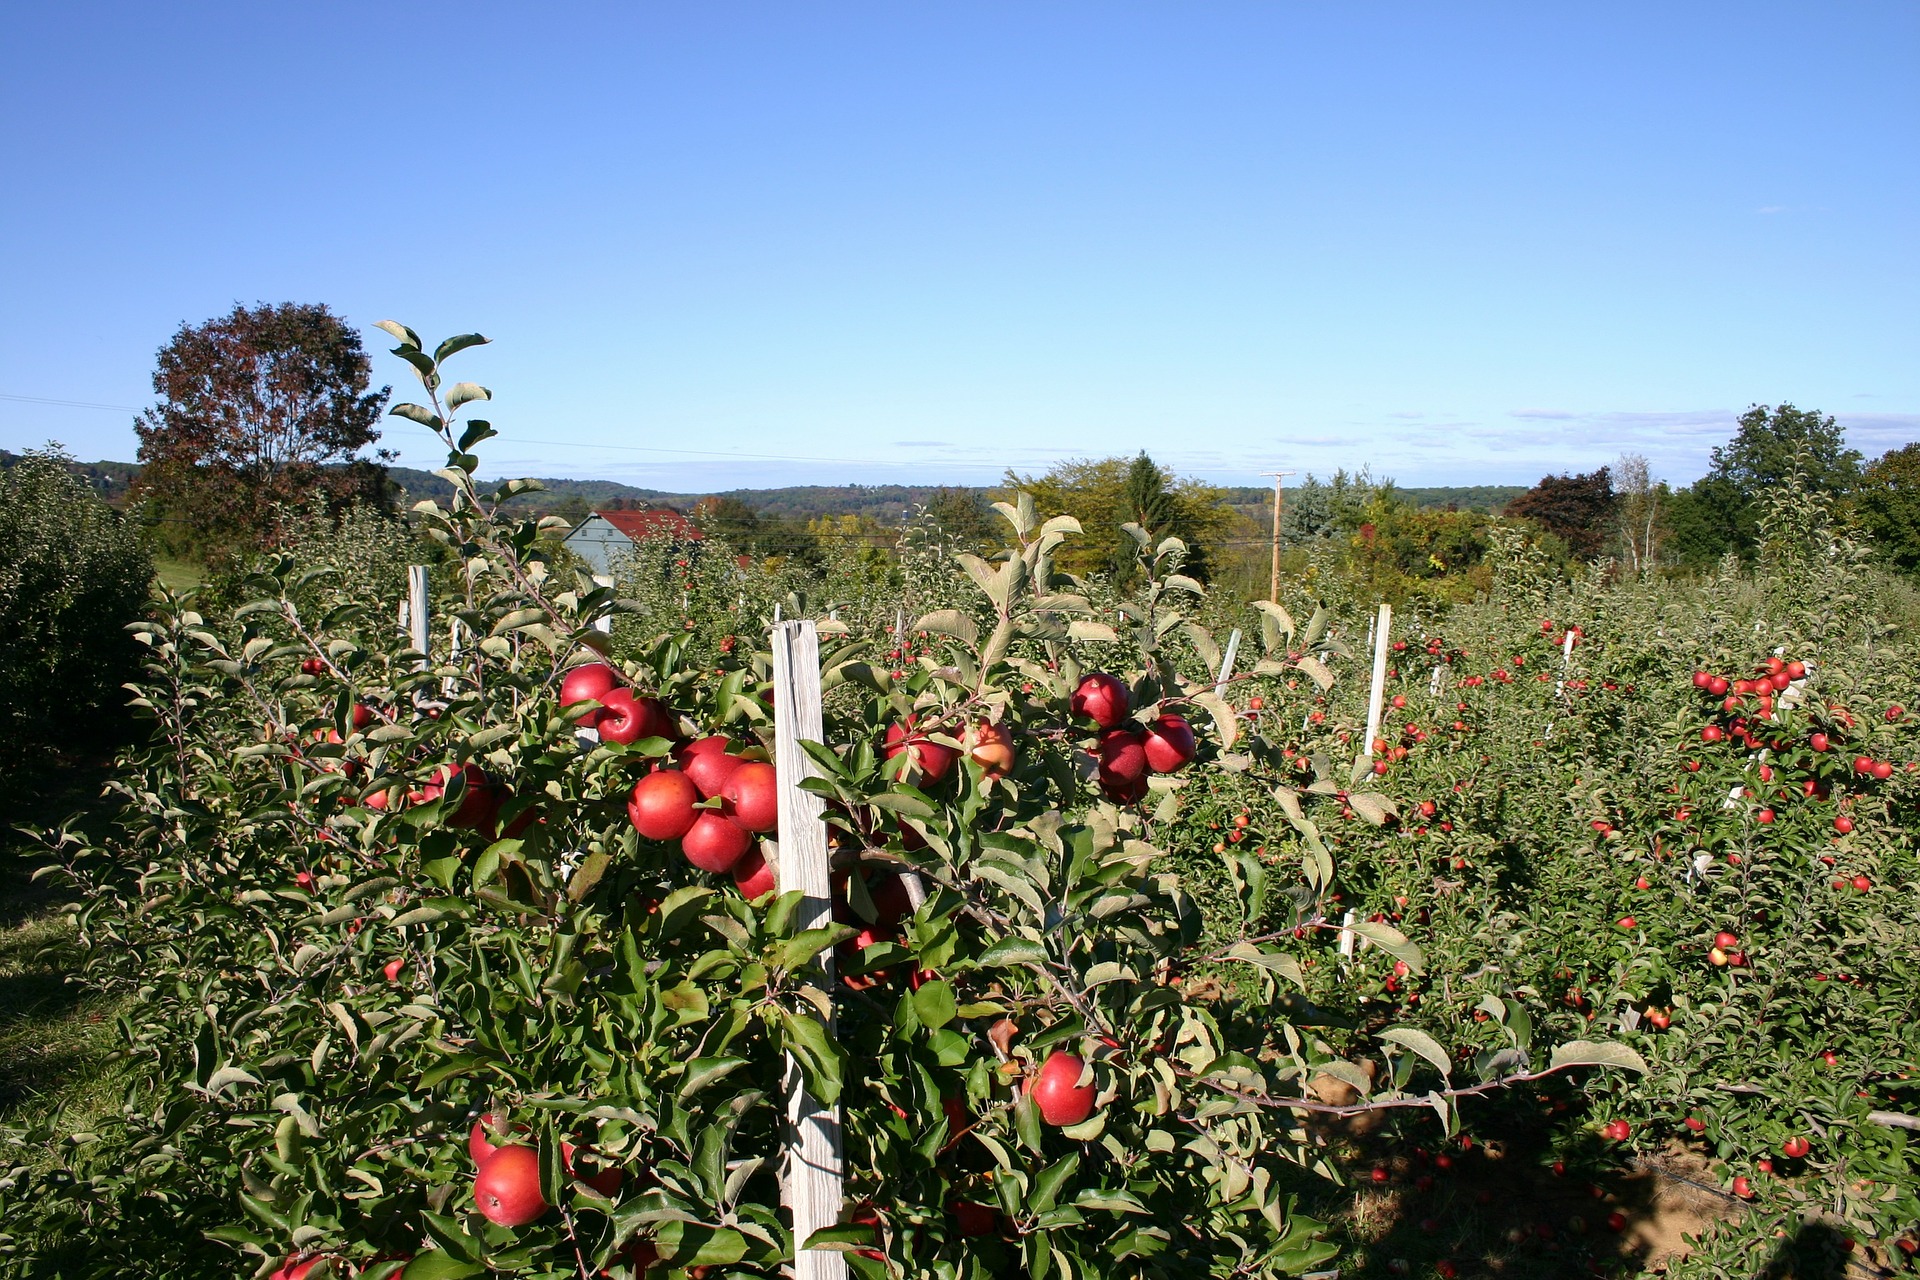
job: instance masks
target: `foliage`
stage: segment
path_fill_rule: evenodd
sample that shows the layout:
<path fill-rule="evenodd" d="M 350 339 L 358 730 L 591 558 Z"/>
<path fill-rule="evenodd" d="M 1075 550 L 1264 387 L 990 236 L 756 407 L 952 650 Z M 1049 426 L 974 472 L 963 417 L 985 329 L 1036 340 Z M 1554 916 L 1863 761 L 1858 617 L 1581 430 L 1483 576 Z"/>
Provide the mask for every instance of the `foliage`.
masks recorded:
<path fill-rule="evenodd" d="M 160 401 L 136 419 L 141 470 L 136 490 L 150 505 L 162 546 L 207 555 L 269 546 L 277 535 L 279 510 L 316 501 L 324 508 L 353 504 L 386 505 L 387 483 L 383 466 L 358 454 L 378 439 L 377 423 L 390 389 L 369 392 L 370 365 L 358 335 L 323 305 L 287 303 L 234 308 L 231 313 L 196 326 L 183 325 L 158 355 L 152 386 Z"/>
<path fill-rule="evenodd" d="M 1863 528 L 1872 537 L 1876 551 L 1895 567 L 1908 574 L 1920 569 L 1920 442 L 1887 453 L 1866 468 L 1853 497 L 1853 507 Z"/>
<path fill-rule="evenodd" d="M 1510 1069 L 1551 1055 L 1550 1042 L 1588 1035 L 1634 1047 L 1652 1069 L 1504 1093 L 1466 1108 L 1463 1129 L 1576 1178 L 1628 1160 L 1701 1162 L 1700 1177 L 1750 1208 L 1688 1273 L 1753 1274 L 1807 1206 L 1820 1204 L 1848 1237 L 1888 1241 L 1920 1219 L 1920 1171 L 1906 1131 L 1875 1120 L 1872 1113 L 1919 1113 L 1920 870 L 1909 816 L 1920 799 L 1920 731 L 1911 708 L 1913 643 L 1869 608 L 1859 551 L 1834 533 L 1825 496 L 1789 481 L 1763 504 L 1766 565 L 1751 581 L 1725 575 L 1682 593 L 1651 579 L 1560 578 L 1547 563 L 1503 550 L 1497 588 L 1485 600 L 1395 631 L 1374 780 L 1397 816 L 1386 821 L 1353 800 L 1318 832 L 1338 863 L 1341 901 L 1360 920 L 1398 925 L 1424 950 L 1429 975 L 1408 974 L 1377 949 L 1303 959 L 1308 996 L 1343 1037 L 1403 1022 L 1457 1048 L 1460 1069 Z M 1244 850 L 1278 868 L 1296 858 L 1300 823 L 1263 783 L 1213 773 L 1195 779 L 1191 816 L 1170 848 L 1204 898 L 1229 887 L 1206 871 L 1222 851 Z M 1320 688 L 1291 675 L 1245 680 L 1232 696 L 1255 732 L 1274 732 L 1297 762 L 1345 753 L 1362 732 L 1367 709 L 1357 681 Z M 1768 686 L 1699 689 L 1696 671 Z M 1730 960 L 1713 959 L 1718 932 L 1734 934 Z M 1784 1154 L 1791 1138 L 1808 1140 L 1807 1155 Z M 1627 1122 L 1627 1138 L 1606 1136 L 1611 1121 Z"/>
<path fill-rule="evenodd" d="M 1004 481 L 1007 493 L 1028 492 L 1043 516 L 1070 515 L 1085 529 L 1116 530 L 1125 523 L 1141 523 L 1157 536 L 1175 536 L 1186 546 L 1190 569 L 1205 571 L 1211 545 L 1230 537 L 1237 518 L 1221 505 L 1222 491 L 1190 478 L 1176 480 L 1143 453 L 1136 458 L 1070 459 L 1057 464 L 1042 476 L 1020 476 L 1009 470 Z M 1074 573 L 1131 572 L 1134 552 L 1130 539 L 1108 544 L 1094 539 L 1086 545 L 1062 549 L 1061 569 Z"/>
<path fill-rule="evenodd" d="M 455 417 L 487 390 L 440 381 L 443 361 L 483 338 L 454 337 L 429 353 L 409 329 L 388 323 L 430 400 L 392 410 L 443 436 L 454 497 L 416 514 L 447 555 L 434 579 L 438 615 L 457 620 L 464 643 L 415 653 L 378 598 L 327 564 L 282 554 L 255 579 L 256 597 L 219 620 L 169 597 L 139 632 L 149 657 L 138 704 L 155 720 L 154 743 L 124 760 L 113 830 L 52 834 L 95 987 L 132 996 L 122 1023 L 133 1081 L 125 1115 L 74 1136 L 45 1125 L 13 1137 L 31 1156 L 0 1181 L 1 1247 L 22 1274 L 103 1275 L 130 1249 L 159 1274 L 233 1274 L 237 1249 L 262 1277 L 290 1257 L 320 1258 L 334 1275 L 407 1276 L 775 1273 L 796 1248 L 777 1187 L 785 1063 L 793 1059 L 814 1096 L 843 1105 L 850 1195 L 844 1224 L 813 1243 L 843 1249 L 858 1276 L 1295 1275 L 1334 1252 L 1293 1199 L 1324 1168 L 1293 1117 L 1314 1074 L 1367 1075 L 1269 1002 L 1326 930 L 1334 872 L 1307 816 L 1349 798 L 1330 759 L 1304 778 L 1210 693 L 1215 642 L 1187 613 L 1204 588 L 1179 572 L 1186 547 L 1135 529 L 1141 590 L 1107 607 L 1054 567 L 1077 524 L 1022 497 L 1002 506 L 1013 542 L 993 563 L 962 551 L 947 562 L 957 606 L 928 612 L 887 668 L 868 660 L 872 619 L 824 620 L 825 741 L 808 745 L 845 880 L 842 924 L 804 930 L 799 894 L 745 899 L 631 827 L 621 801 L 672 742 L 581 745 L 557 687 L 568 664 L 621 647 L 624 678 L 668 703 L 680 735 L 722 732 L 752 754 L 770 748 L 769 659 L 730 559 L 648 560 L 683 597 L 684 624 L 652 638 L 595 625 L 658 608 L 559 570 L 547 551 L 556 522 L 503 514 L 524 481 L 483 492 L 473 478 L 490 425 Z M 1093 662 L 1125 674 L 1137 724 L 1185 710 L 1215 728 L 1196 768 L 1293 779 L 1309 857 L 1299 878 L 1235 861 L 1244 925 L 1201 946 L 1201 920 L 1155 844 L 1179 830 L 1183 777 L 1155 775 L 1141 805 L 1105 799 L 1067 698 Z M 535 1147 L 548 1214 L 516 1230 L 476 1214 L 466 1131 L 496 1109 Z M 1352 1049 L 1378 1055 L 1378 1106 L 1417 1104 L 1453 1123 L 1448 1057 L 1416 1032 L 1394 1032 Z M 1004 773 L 968 756 L 941 782 L 880 750 L 887 731 L 958 748 L 982 721 L 1002 725 L 1016 753 Z M 1261 671 L 1328 684 L 1339 648 L 1318 618 L 1301 631 L 1270 605 Z M 1044 1122 L 1024 1083 L 1055 1050 L 1076 1050 L 1098 1096 L 1091 1116 L 1060 1129 Z M 876 886 L 911 869 L 927 896 L 893 928 L 877 916 Z M 1215 964 L 1252 974 L 1259 1002 L 1217 1001 L 1187 977 Z M 707 651 L 691 609 L 697 591 L 703 609 L 753 623 Z M 1367 930 L 1415 969 L 1421 953 L 1390 927 Z M 1253 934 L 1269 905 L 1285 903 L 1295 931 Z M 114 1257 L 88 1250 L 109 1229 Z"/>
<path fill-rule="evenodd" d="M 1843 432 L 1832 416 L 1783 404 L 1776 408 L 1757 404 L 1741 416 L 1735 438 L 1713 451 L 1710 471 L 1690 488 L 1675 494 L 1668 518 L 1670 546 L 1681 563 L 1698 569 L 1730 552 L 1750 559 L 1758 545 L 1761 499 L 1797 473 L 1812 491 L 1845 496 L 1860 478 L 1861 454 L 1845 446 Z"/>
<path fill-rule="evenodd" d="M 109 750 L 128 727 L 121 684 L 138 673 L 138 654 L 125 629 L 140 616 L 153 566 L 135 528 L 71 472 L 71 460 L 56 447 L 27 453 L 0 473 L 0 811 L 5 811 L 75 750 Z"/>
<path fill-rule="evenodd" d="M 1614 490 L 1610 468 L 1604 466 L 1589 474 L 1545 476 L 1535 487 L 1507 504 L 1505 514 L 1509 517 L 1529 520 L 1565 543 L 1573 558 L 1584 562 L 1600 554 L 1613 534 L 1620 500 Z"/>

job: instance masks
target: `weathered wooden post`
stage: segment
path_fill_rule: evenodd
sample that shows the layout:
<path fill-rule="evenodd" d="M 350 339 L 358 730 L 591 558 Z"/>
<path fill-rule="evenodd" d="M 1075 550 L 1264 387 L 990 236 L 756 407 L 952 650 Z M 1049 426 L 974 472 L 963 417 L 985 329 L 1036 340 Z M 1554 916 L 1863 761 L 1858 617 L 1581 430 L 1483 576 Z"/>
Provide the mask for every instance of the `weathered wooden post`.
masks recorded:
<path fill-rule="evenodd" d="M 1232 672 L 1242 634 L 1240 629 L 1236 628 L 1231 631 L 1214 689 L 1215 696 L 1224 697 Z"/>
<path fill-rule="evenodd" d="M 424 565 L 411 565 L 408 570 L 408 596 L 407 619 L 413 648 L 422 655 L 420 670 L 430 665 L 430 623 L 428 595 L 428 567 Z"/>
<path fill-rule="evenodd" d="M 1378 734 L 1382 713 L 1392 612 L 1391 605 L 1383 603 L 1379 607 L 1373 635 L 1374 657 L 1367 724 L 1363 746 L 1363 755 L 1370 757 L 1374 754 L 1373 745 Z"/>
<path fill-rule="evenodd" d="M 818 634 L 811 620 L 779 623 L 772 630 L 775 748 L 778 794 L 777 886 L 781 893 L 798 891 L 805 895 L 796 923 L 800 929 L 824 928 L 832 922 L 829 862 L 823 800 L 799 786 L 814 770 L 800 742 L 823 740 Z M 844 1280 L 848 1272 L 842 1252 L 804 1248 L 804 1243 L 815 1231 L 838 1224 L 842 1201 L 842 1133 L 839 1107 L 821 1105 L 807 1093 L 798 1064 L 790 1055 L 785 1070 L 788 1130 L 783 1178 L 796 1244 L 793 1280 Z M 833 955 L 830 949 L 820 959 L 831 987 Z M 831 1018 L 826 1019 L 829 1036 L 833 1033 Z"/>

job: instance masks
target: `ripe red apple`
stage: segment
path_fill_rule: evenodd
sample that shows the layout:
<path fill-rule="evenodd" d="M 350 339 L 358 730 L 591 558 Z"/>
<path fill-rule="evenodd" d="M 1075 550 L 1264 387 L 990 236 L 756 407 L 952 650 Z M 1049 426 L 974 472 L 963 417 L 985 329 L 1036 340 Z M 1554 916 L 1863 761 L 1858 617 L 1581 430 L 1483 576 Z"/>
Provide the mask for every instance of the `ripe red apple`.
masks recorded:
<path fill-rule="evenodd" d="M 572 1143 L 562 1139 L 561 1146 L 563 1168 L 578 1181 L 604 1196 L 611 1197 L 617 1193 L 622 1183 L 622 1172 L 616 1167 L 602 1165 L 583 1174 L 575 1169 L 575 1153 L 587 1156 L 593 1163 L 599 1163 L 597 1155 L 591 1147 L 577 1147 Z"/>
<path fill-rule="evenodd" d="M 982 720 L 970 725 L 963 739 L 970 757 L 989 777 L 1000 777 L 1010 773 L 1015 764 L 1016 756 L 1012 735 L 1004 725 Z"/>
<path fill-rule="evenodd" d="M 1623 1142 L 1629 1139 L 1632 1131 L 1630 1123 L 1622 1119 L 1615 1119 L 1607 1123 L 1603 1128 L 1602 1133 L 1605 1138 L 1614 1142 Z"/>
<path fill-rule="evenodd" d="M 271 1274 L 268 1280 L 304 1280 L 307 1275 L 322 1260 L 319 1254 L 307 1256 L 293 1255 L 285 1259 L 282 1266 Z"/>
<path fill-rule="evenodd" d="M 1691 1131 L 1695 1133 L 1703 1132 L 1707 1126 L 1705 1121 L 1695 1116 L 1687 1116 L 1684 1121 L 1685 1126 Z"/>
<path fill-rule="evenodd" d="M 1863 892 L 1869 892 L 1872 886 L 1870 879 L 1863 874 L 1854 876 L 1851 882 L 1856 891 Z"/>
<path fill-rule="evenodd" d="M 778 825 L 778 799 L 777 772 L 772 764 L 748 760 L 736 766 L 724 781 L 719 792 L 723 802 L 722 811 L 750 832 L 764 833 L 776 830 Z"/>
<path fill-rule="evenodd" d="M 1072 715 L 1089 718 L 1102 729 L 1113 729 L 1126 719 L 1131 709 L 1131 698 L 1127 686 L 1117 678 L 1105 673 L 1094 673 L 1084 678 L 1069 698 Z"/>
<path fill-rule="evenodd" d="M 649 737 L 671 738 L 675 736 L 675 727 L 669 710 L 656 698 L 636 698 L 630 689 L 616 688 L 607 691 L 599 698 L 605 708 L 598 714 L 595 725 L 602 739 L 624 745 Z"/>
<path fill-rule="evenodd" d="M 732 744 L 725 736 L 713 735 L 689 742 L 676 750 L 673 756 L 681 769 L 693 783 L 703 799 L 718 796 L 721 787 L 731 773 L 741 762 L 739 757 L 727 753 Z"/>
<path fill-rule="evenodd" d="M 1707 688 L 1710 694 L 1715 697 L 1725 696 L 1731 686 L 1729 682 L 1724 677 L 1714 676 L 1710 678 Z"/>
<path fill-rule="evenodd" d="M 697 810 L 693 823 L 681 838 L 682 851 L 688 862 L 699 869 L 715 873 L 728 873 L 753 845 L 753 836 L 731 818 L 710 809 Z"/>
<path fill-rule="evenodd" d="M 1875 763 L 1871 757 L 1864 755 L 1858 755 L 1852 762 L 1852 768 L 1855 773 L 1863 775 L 1871 774 Z"/>
<path fill-rule="evenodd" d="M 974 1202 L 957 1200 L 949 1203 L 949 1210 L 953 1217 L 958 1234 L 964 1237 L 980 1237 L 994 1234 L 997 1228 L 998 1212 L 994 1208 Z"/>
<path fill-rule="evenodd" d="M 1809 745 L 1814 752 L 1824 752 L 1829 749 L 1830 741 L 1828 735 L 1823 732 L 1814 732 L 1809 739 Z"/>
<path fill-rule="evenodd" d="M 627 807 L 630 822 L 642 836 L 650 840 L 669 841 L 684 837 L 694 825 L 700 811 L 694 807 L 700 800 L 699 792 L 691 779 L 680 770 L 660 769 L 639 779 L 634 786 Z"/>
<path fill-rule="evenodd" d="M 1100 735 L 1098 750 L 1098 770 L 1102 784 L 1126 786 L 1143 778 L 1148 770 L 1148 760 L 1144 735 L 1136 730 L 1115 728 Z"/>
<path fill-rule="evenodd" d="M 775 889 L 776 879 L 773 867 L 766 862 L 761 847 L 756 845 L 740 858 L 730 870 L 736 886 L 742 897 L 750 902 Z"/>
<path fill-rule="evenodd" d="M 1833 826 L 1836 832 L 1843 835 L 1851 833 L 1854 828 L 1853 820 L 1848 816 L 1843 814 L 1836 817 L 1833 821 Z"/>
<path fill-rule="evenodd" d="M 388 961 L 383 967 L 383 973 L 390 984 L 397 982 L 400 974 L 405 968 L 405 959 L 397 957 Z"/>
<path fill-rule="evenodd" d="M 585 701 L 604 701 L 604 696 L 619 684 L 619 676 L 612 667 L 605 663 L 593 662 L 571 668 L 562 679 L 560 699 L 563 707 L 570 707 Z M 580 723 L 591 725 L 598 713 L 591 713 Z"/>
<path fill-rule="evenodd" d="M 1144 745 L 1148 767 L 1155 773 L 1169 773 L 1177 771 L 1192 761 L 1196 750 L 1196 738 L 1189 722 L 1179 715 L 1169 714 L 1158 718 L 1147 727 Z"/>
<path fill-rule="evenodd" d="M 510 1144 L 496 1139 L 506 1139 L 529 1135 L 532 1131 L 525 1124 L 515 1123 L 509 1124 L 506 1114 L 497 1110 L 482 1115 L 471 1128 L 467 1144 L 470 1157 L 477 1166 L 501 1147 Z"/>
<path fill-rule="evenodd" d="M 351 710 L 351 724 L 354 731 L 363 731 L 374 723 L 377 718 L 377 713 L 370 707 L 364 704 L 356 704 Z"/>
<path fill-rule="evenodd" d="M 1797 1159 L 1805 1157 L 1811 1150 L 1810 1140 L 1800 1136 L 1788 1137 L 1783 1143 L 1781 1150 L 1786 1157 Z"/>
<path fill-rule="evenodd" d="M 1618 926 L 1623 929 L 1631 931 L 1637 927 L 1637 922 L 1633 916 L 1624 916 L 1618 922 Z"/>
<path fill-rule="evenodd" d="M 1732 1189 L 1734 1195 L 1742 1199 L 1751 1199 L 1753 1195 L 1750 1179 L 1744 1175 L 1733 1178 Z"/>
<path fill-rule="evenodd" d="M 502 798 L 483 769 L 477 763 L 467 762 L 459 767 L 457 774 L 465 783 L 465 796 L 451 814 L 444 819 L 448 826 L 463 829 L 478 829 L 489 826 Z M 451 788 L 456 771 L 444 764 L 436 771 L 435 782 L 428 785 L 429 799 L 438 799 Z"/>
<path fill-rule="evenodd" d="M 1724 930 L 1716 933 L 1713 940 L 1714 947 L 1727 951 L 1731 951 L 1737 948 L 1739 940 L 1736 935 Z"/>
<path fill-rule="evenodd" d="M 1894 768 L 1891 762 L 1883 760 L 1873 762 L 1871 769 L 1872 775 L 1878 780 L 1884 781 L 1891 778 L 1894 772 Z"/>
<path fill-rule="evenodd" d="M 954 748 L 934 743 L 925 735 L 912 732 L 914 721 L 910 716 L 905 723 L 897 722 L 889 726 L 885 736 L 885 758 L 891 760 L 905 752 L 909 760 L 901 778 L 912 785 L 923 786 L 940 781 L 951 769 L 959 754 Z"/>
<path fill-rule="evenodd" d="M 1724 736 L 1722 729 L 1717 725 L 1709 725 L 1701 730 L 1700 736 L 1703 741 L 1711 743 L 1721 741 Z"/>
<path fill-rule="evenodd" d="M 1096 1091 L 1093 1083 L 1079 1084 L 1085 1065 L 1079 1056 L 1065 1051 L 1053 1051 L 1027 1088 L 1045 1123 L 1060 1127 L 1076 1125 L 1086 1120 L 1093 1113 Z"/>
<path fill-rule="evenodd" d="M 523 1146 L 504 1146 L 498 1148 L 480 1164 L 475 1181 L 475 1203 L 485 1217 L 498 1225 L 517 1227 L 531 1223 L 546 1213 L 549 1207 L 541 1192 L 538 1154 L 532 1148 Z"/>

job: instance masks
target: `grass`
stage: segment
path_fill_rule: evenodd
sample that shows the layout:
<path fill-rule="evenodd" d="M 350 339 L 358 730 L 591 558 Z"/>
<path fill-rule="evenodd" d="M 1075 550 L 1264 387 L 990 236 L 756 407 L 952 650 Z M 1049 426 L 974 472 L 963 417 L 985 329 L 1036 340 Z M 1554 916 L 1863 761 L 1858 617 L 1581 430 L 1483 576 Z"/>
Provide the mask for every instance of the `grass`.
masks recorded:
<path fill-rule="evenodd" d="M 203 569 L 198 565 L 187 561 L 157 557 L 154 561 L 155 575 L 168 588 L 177 592 L 200 585 L 203 580 Z"/>

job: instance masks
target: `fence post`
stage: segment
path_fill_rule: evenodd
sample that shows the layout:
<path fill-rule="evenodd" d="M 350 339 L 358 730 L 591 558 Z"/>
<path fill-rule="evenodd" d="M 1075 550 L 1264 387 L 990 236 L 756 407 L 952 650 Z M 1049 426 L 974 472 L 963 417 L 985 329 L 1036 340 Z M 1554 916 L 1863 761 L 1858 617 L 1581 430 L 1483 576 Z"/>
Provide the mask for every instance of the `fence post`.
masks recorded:
<path fill-rule="evenodd" d="M 1378 734 L 1382 712 L 1392 612 L 1390 604 L 1382 603 L 1379 607 L 1373 635 L 1374 660 L 1363 755 L 1370 757 L 1374 754 L 1373 745 Z"/>
<path fill-rule="evenodd" d="M 799 785 L 814 772 L 800 742 L 823 740 L 818 635 L 813 621 L 798 620 L 775 625 L 772 632 L 775 744 L 778 797 L 777 885 L 781 893 L 799 891 L 805 895 L 796 923 L 800 929 L 825 928 L 831 921 L 831 886 L 823 800 Z M 807 1093 L 797 1064 L 790 1055 L 784 1072 L 788 1128 L 783 1178 L 796 1243 L 793 1280 L 845 1280 L 847 1269 L 844 1254 L 834 1250 L 807 1250 L 803 1244 L 815 1231 L 838 1224 L 843 1201 L 840 1108 L 822 1106 Z M 830 950 L 821 957 L 830 989 L 834 960 Z M 828 1034 L 833 1035 L 832 1019 L 826 1018 Z"/>
<path fill-rule="evenodd" d="M 428 589 L 428 567 L 424 565 L 411 565 L 408 570 L 408 623 L 412 645 L 422 656 L 420 670 L 430 665 L 430 643 Z"/>
<path fill-rule="evenodd" d="M 1224 697 L 1233 668 L 1242 634 L 1240 629 L 1236 628 L 1231 631 L 1214 691 L 1216 696 Z"/>

